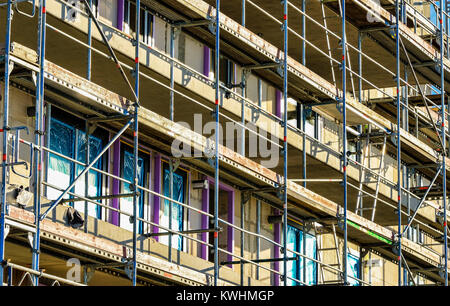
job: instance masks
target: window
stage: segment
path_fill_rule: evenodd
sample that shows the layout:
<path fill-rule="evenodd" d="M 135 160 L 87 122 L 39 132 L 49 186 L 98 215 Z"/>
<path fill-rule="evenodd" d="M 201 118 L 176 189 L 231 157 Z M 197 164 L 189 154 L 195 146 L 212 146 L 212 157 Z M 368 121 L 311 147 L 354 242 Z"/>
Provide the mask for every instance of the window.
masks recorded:
<path fill-rule="evenodd" d="M 347 280 L 350 285 L 355 286 L 359 286 L 360 282 L 354 278 L 360 279 L 360 260 L 359 256 L 354 255 L 349 252 L 347 254 L 347 270 L 348 276 L 352 276 L 351 277 L 347 277 Z"/>
<path fill-rule="evenodd" d="M 101 196 L 101 182 L 102 176 L 100 173 L 90 170 L 88 177 L 88 196 Z M 85 133 L 77 129 L 76 156 L 77 161 L 85 163 L 86 161 L 86 133 Z M 97 137 L 90 135 L 89 138 L 89 160 L 91 161 L 102 151 L 102 141 Z M 92 203 L 88 203 L 88 214 L 91 216 L 95 216 L 101 219 L 101 207 Z M 82 178 L 75 184 L 75 194 L 85 194 L 85 186 L 86 180 Z M 79 210 L 84 212 L 85 202 L 74 202 L 74 207 Z M 80 165 L 75 165 L 75 176 L 77 176 L 83 171 L 84 167 Z M 94 167 L 98 169 L 102 167 L 101 159 L 95 163 Z"/>
<path fill-rule="evenodd" d="M 141 30 L 142 40 L 145 44 L 150 45 L 152 45 L 153 25 L 153 16 L 149 11 L 145 10 L 141 13 L 145 15 L 141 18 Z"/>
<path fill-rule="evenodd" d="M 152 44 L 153 24 L 153 16 L 145 5 L 141 4 L 140 17 L 140 40 L 144 43 L 150 45 Z M 128 0 L 124 0 L 124 10 L 123 31 L 128 34 L 135 35 L 136 27 L 136 5 Z"/>
<path fill-rule="evenodd" d="M 304 115 L 303 117 L 305 121 L 304 123 L 305 125 L 305 133 L 310 136 L 316 138 L 316 132 L 317 114 L 309 108 L 304 108 Z"/>
<path fill-rule="evenodd" d="M 292 98 L 288 98 L 288 106 L 287 104 L 288 110 L 288 124 L 294 127 L 297 127 L 298 125 L 298 106 L 297 101 L 296 101 Z M 283 110 L 284 106 L 284 104 L 282 107 Z"/>
<path fill-rule="evenodd" d="M 64 113 L 63 117 L 68 118 L 67 123 L 53 117 L 50 120 L 50 131 L 49 148 L 54 151 L 65 156 L 84 163 L 86 162 L 86 135 L 84 131 L 74 125 L 80 120 L 73 119 L 68 115 Z M 74 179 L 83 171 L 84 167 L 66 159 L 53 153 L 49 153 L 47 168 L 47 182 L 59 188 L 63 189 L 67 188 Z M 102 179 L 101 174 L 91 169 L 88 173 L 88 196 L 101 196 Z M 101 152 L 102 148 L 103 142 L 99 136 L 89 135 L 89 157 L 91 161 Z M 77 182 L 71 191 L 79 195 L 84 195 L 85 191 L 86 177 L 81 177 Z M 88 203 L 88 215 L 101 219 L 101 207 L 92 203 Z M 46 193 L 48 198 L 53 200 L 57 198 L 62 192 L 48 186 Z M 84 213 L 85 209 L 85 201 L 78 201 L 71 204 L 78 210 Z M 103 156 L 94 164 L 94 168 L 102 169 L 103 161 Z M 62 112 L 52 109 L 52 112 L 57 114 Z M 73 198 L 73 196 L 66 195 L 65 198 Z"/>
<path fill-rule="evenodd" d="M 220 55 L 220 59 L 219 62 L 220 66 L 219 73 L 219 79 L 225 86 L 232 85 L 237 82 L 235 76 L 235 65 L 233 61 L 222 55 Z M 216 64 L 215 66 L 216 61 L 215 50 L 211 50 L 211 69 L 215 76 Z M 235 87 L 232 91 L 236 91 Z"/>
<path fill-rule="evenodd" d="M 133 148 L 129 145 L 123 142 L 122 143 L 121 158 L 121 177 L 129 181 L 134 181 L 134 159 Z M 120 199 L 120 210 L 129 214 L 130 215 L 120 213 L 120 226 L 130 231 L 133 231 L 133 224 L 130 218 L 133 214 L 133 197 L 131 196 Z M 149 160 L 148 155 L 143 154 L 139 154 L 137 163 L 138 185 L 145 187 L 145 184 L 147 176 L 145 169 L 149 169 Z M 144 199 L 145 197 L 143 192 L 141 192 L 138 201 L 137 213 L 139 218 L 144 218 Z M 122 194 L 131 193 L 133 192 L 133 185 L 126 183 L 122 183 L 121 192 Z M 137 230 L 141 235 L 143 232 L 143 221 L 137 221 Z"/>
<path fill-rule="evenodd" d="M 288 226 L 287 231 L 287 248 L 296 252 L 300 252 L 301 242 L 300 231 L 292 226 Z M 299 268 L 299 260 L 293 261 L 291 260 L 287 262 L 287 275 L 293 278 L 297 279 L 301 279 Z M 287 283 L 290 286 L 295 286 L 299 284 L 293 280 L 289 279 Z M 292 257 L 297 256 L 293 253 L 288 251 L 287 257 Z"/>
<path fill-rule="evenodd" d="M 160 221 L 161 225 L 169 228 L 169 217 L 171 217 L 171 229 L 175 231 L 183 231 L 183 215 L 184 211 L 182 206 L 176 203 L 172 202 L 172 211 L 171 216 L 169 216 L 170 208 L 170 201 L 164 198 L 163 215 Z M 187 172 L 182 169 L 177 169 L 173 174 L 172 199 L 182 203 L 186 203 L 187 177 Z M 163 195 L 170 198 L 170 170 L 167 162 L 163 162 Z M 183 249 L 183 237 L 178 235 L 172 235 L 171 242 L 171 246 L 176 249 L 181 250 Z M 169 235 L 160 236 L 160 242 L 167 245 L 169 241 Z M 165 230 L 161 230 L 162 233 Z"/>
<path fill-rule="evenodd" d="M 287 275 L 291 277 L 299 280 L 309 285 L 313 285 L 317 283 L 317 263 L 309 259 L 305 259 L 300 256 L 298 260 L 291 260 L 287 262 Z M 305 255 L 315 259 L 317 258 L 316 237 L 307 233 L 305 236 L 302 231 L 301 231 L 295 227 L 288 225 L 287 232 L 288 232 L 287 239 L 287 248 L 303 254 L 304 243 L 306 247 Z M 291 286 L 296 286 L 301 284 L 289 278 L 287 284 Z M 294 257 L 297 255 L 288 251 L 288 257 Z"/>
<path fill-rule="evenodd" d="M 413 226 L 412 224 L 408 229 L 408 238 L 412 241 L 419 244 L 423 244 L 424 242 L 424 235 L 423 231 L 419 229 L 419 225 Z"/>
<path fill-rule="evenodd" d="M 91 9 L 93 13 L 96 18 L 98 17 L 98 0 L 92 0 L 91 7 Z M 87 7 L 83 6 L 85 9 L 86 14 L 88 14 L 88 10 Z M 88 4 L 89 3 L 91 2 L 88 0 Z"/>
<path fill-rule="evenodd" d="M 352 153 L 347 157 L 350 159 L 356 161 L 357 159 L 357 143 L 355 141 L 351 141 L 347 140 L 347 151 Z"/>

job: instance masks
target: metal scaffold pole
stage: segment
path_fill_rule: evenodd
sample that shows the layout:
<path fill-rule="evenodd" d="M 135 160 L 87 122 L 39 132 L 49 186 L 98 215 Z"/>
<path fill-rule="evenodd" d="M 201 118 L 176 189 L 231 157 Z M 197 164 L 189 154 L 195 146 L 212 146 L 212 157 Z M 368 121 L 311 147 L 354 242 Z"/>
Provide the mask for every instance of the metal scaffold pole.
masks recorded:
<path fill-rule="evenodd" d="M 0 227 L 0 286 L 3 286 L 5 263 L 5 220 L 7 212 L 6 209 L 6 184 L 8 167 L 7 169 L 7 156 L 8 152 L 7 139 L 9 112 L 9 70 L 11 33 L 12 13 L 12 0 L 8 0 L 7 9 L 6 27 L 5 48 L 5 61 L 4 84 L 3 107 L 3 127 L 0 129 L 3 135 L 2 150 L 2 175 L 1 196 Z"/>
<path fill-rule="evenodd" d="M 242 26 L 244 26 L 245 28 L 246 14 L 246 0 L 241 0 L 241 22 Z"/>
<path fill-rule="evenodd" d="M 42 170 L 41 147 L 43 132 L 42 126 L 43 116 L 44 92 L 44 84 L 45 80 L 44 75 L 46 31 L 46 0 L 41 0 L 39 14 L 39 33 L 38 37 L 39 57 L 39 76 L 37 84 L 36 93 L 35 118 L 35 143 L 38 151 L 34 155 L 35 159 L 34 164 L 34 207 L 36 232 L 34 236 L 32 251 L 32 270 L 39 271 L 40 249 L 40 230 L 41 218 L 40 220 L 42 185 Z M 34 278 L 34 285 L 38 286 L 39 277 L 35 275 Z"/>
<path fill-rule="evenodd" d="M 138 137 L 138 112 L 140 103 L 139 102 L 139 62 L 140 40 L 140 0 L 136 0 L 136 17 L 135 50 L 135 68 L 134 72 L 135 80 L 134 93 L 135 91 L 136 100 L 134 106 L 133 138 L 134 144 L 133 152 L 134 156 L 134 168 L 133 205 L 133 247 L 132 270 L 132 285 L 136 287 L 137 275 L 137 230 L 138 208 L 139 194 L 138 187 L 139 183 L 138 172 L 138 148 L 139 144 Z"/>
<path fill-rule="evenodd" d="M 86 76 L 87 80 L 91 80 L 92 59 L 92 48 L 91 50 L 92 44 L 92 19 L 89 15 L 88 24 L 88 45 L 89 47 L 87 49 L 87 72 Z M 89 0 L 89 6 L 92 7 L 93 1 L 91 0 Z"/>
<path fill-rule="evenodd" d="M 396 99 L 397 115 L 397 137 L 396 141 L 397 147 L 397 180 L 398 204 L 397 209 L 398 223 L 397 246 L 398 258 L 397 256 L 398 264 L 398 286 L 401 286 L 402 282 L 402 262 L 401 239 L 402 235 L 401 212 L 401 155 L 401 143 L 400 139 L 401 123 L 401 116 L 400 83 L 400 45 L 399 28 L 400 18 L 399 14 L 400 6 L 400 1 L 396 0 L 396 25 L 395 29 L 396 45 L 396 90 L 397 94 Z"/>
<path fill-rule="evenodd" d="M 444 285 L 448 286 L 448 252 L 447 229 L 447 217 L 446 184 L 446 157 L 447 153 L 446 142 L 446 127 L 445 120 L 446 122 L 445 107 L 445 94 L 444 71 L 443 61 L 444 51 L 444 29 L 443 25 L 444 15 L 443 1 L 440 1 L 440 19 L 439 17 L 440 25 L 440 72 L 441 102 L 441 120 L 442 145 L 443 143 L 442 152 L 442 173 L 443 195 L 442 205 L 444 214 L 444 227 L 443 225 L 444 237 Z"/>
<path fill-rule="evenodd" d="M 220 0 L 216 0 L 216 12 L 215 35 L 215 149 L 214 157 L 215 161 L 214 163 L 215 171 L 215 176 L 214 203 L 214 229 L 218 228 L 219 188 L 219 118 L 220 102 L 219 104 L 220 96 L 220 70 L 219 72 L 220 64 Z M 219 275 L 218 241 L 218 233 L 216 230 L 214 233 L 214 286 L 217 286 Z"/>
<path fill-rule="evenodd" d="M 287 217 L 288 212 L 287 207 L 287 188 L 288 180 L 287 175 L 288 160 L 287 162 L 288 145 L 287 140 L 288 104 L 288 83 L 287 68 L 288 46 L 288 0 L 283 0 L 284 9 L 284 13 L 283 17 L 284 21 L 283 27 L 284 43 L 283 73 L 283 90 L 284 106 L 283 119 L 284 135 L 283 139 L 284 171 L 283 202 L 284 202 L 283 209 L 283 277 L 283 283 L 285 287 L 287 284 Z"/>
<path fill-rule="evenodd" d="M 343 185 L 344 191 L 343 214 L 342 218 L 339 216 L 342 220 L 343 232 L 344 232 L 343 237 L 344 242 L 343 245 L 343 277 L 344 285 L 347 285 L 348 281 L 347 280 L 347 223 L 347 142 L 346 101 L 346 54 L 347 50 L 346 41 L 346 25 L 345 4 L 345 0 L 342 0 L 342 104 L 343 126 L 343 152 L 342 156 L 343 166 Z"/>

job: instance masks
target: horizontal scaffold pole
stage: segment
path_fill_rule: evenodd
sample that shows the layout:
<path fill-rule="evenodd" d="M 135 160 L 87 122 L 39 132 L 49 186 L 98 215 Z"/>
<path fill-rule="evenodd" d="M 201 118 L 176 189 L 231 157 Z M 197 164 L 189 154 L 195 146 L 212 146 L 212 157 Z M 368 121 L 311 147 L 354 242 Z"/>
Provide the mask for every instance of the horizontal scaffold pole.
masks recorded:
<path fill-rule="evenodd" d="M 135 194 L 133 193 L 125 193 L 127 194 L 108 195 L 103 196 L 87 197 L 80 198 L 80 197 L 73 198 L 67 199 L 62 199 L 60 203 L 74 202 L 79 201 L 85 201 L 85 199 L 94 200 L 94 201 L 98 200 L 102 200 L 118 198 L 132 197 Z"/>
<path fill-rule="evenodd" d="M 286 260 L 288 261 L 299 260 L 299 256 L 294 256 L 296 257 L 279 258 L 263 259 L 258 259 L 247 261 L 242 260 L 234 261 L 225 261 L 221 262 L 221 265 L 237 264 L 256 263 L 263 263 L 274 262 L 278 262 Z"/>
<path fill-rule="evenodd" d="M 190 230 L 175 232 L 162 232 L 148 233 L 143 235 L 143 236 L 148 237 L 162 236 L 172 234 L 170 235 L 185 234 L 194 234 L 201 233 L 218 232 L 222 232 L 222 228 L 217 228 L 219 229 L 200 229 Z"/>

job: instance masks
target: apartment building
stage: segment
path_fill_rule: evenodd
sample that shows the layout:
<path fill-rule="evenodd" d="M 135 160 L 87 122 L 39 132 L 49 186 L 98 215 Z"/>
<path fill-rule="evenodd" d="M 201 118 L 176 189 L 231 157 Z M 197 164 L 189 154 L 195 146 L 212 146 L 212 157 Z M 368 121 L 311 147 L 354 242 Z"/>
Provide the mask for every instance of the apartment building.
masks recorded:
<path fill-rule="evenodd" d="M 0 5 L 2 76 L 2 193 L 0 223 L 1 277 L 4 285 L 193 285 L 246 286 L 349 285 L 358 286 L 447 285 L 446 178 L 447 164 L 447 98 L 444 85 L 450 81 L 447 13 L 433 2 L 420 3 L 386 0 L 310 1 L 290 2 L 243 0 L 218 1 L 186 0 L 82 0 L 15 1 Z"/>

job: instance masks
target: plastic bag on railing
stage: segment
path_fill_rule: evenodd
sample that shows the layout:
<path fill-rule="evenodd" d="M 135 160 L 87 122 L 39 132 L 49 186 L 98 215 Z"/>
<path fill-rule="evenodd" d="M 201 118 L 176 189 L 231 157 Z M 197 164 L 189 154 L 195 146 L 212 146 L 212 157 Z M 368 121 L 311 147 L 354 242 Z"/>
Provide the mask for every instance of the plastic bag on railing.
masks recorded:
<path fill-rule="evenodd" d="M 66 214 L 67 222 L 74 228 L 78 228 L 84 225 L 84 220 L 80 213 L 75 209 L 72 207 L 68 207 Z"/>

